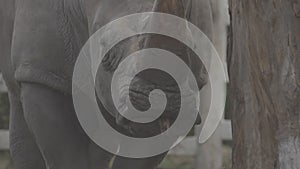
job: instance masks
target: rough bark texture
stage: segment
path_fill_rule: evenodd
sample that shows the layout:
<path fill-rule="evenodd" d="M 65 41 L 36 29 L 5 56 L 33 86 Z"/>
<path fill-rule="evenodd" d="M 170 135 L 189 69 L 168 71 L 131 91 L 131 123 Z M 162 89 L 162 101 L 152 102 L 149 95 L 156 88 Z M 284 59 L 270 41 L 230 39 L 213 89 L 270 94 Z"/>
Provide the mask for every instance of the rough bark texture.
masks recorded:
<path fill-rule="evenodd" d="M 230 84 L 230 109 L 233 113 L 232 117 L 233 127 L 233 169 L 300 169 L 300 60 L 300 21 L 299 14 L 300 0 L 263 0 L 259 1 L 247 0 L 231 0 L 232 28 L 232 54 L 229 58 Z"/>

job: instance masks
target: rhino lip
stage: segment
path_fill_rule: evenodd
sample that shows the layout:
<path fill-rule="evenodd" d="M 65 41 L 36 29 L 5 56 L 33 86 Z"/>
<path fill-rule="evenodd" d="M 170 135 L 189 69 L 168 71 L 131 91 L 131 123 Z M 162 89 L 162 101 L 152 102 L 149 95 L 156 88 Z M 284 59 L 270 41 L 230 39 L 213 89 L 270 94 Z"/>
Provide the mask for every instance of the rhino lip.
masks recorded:
<path fill-rule="evenodd" d="M 150 107 L 149 96 L 150 92 L 156 89 L 159 89 L 163 91 L 167 97 L 168 103 L 165 111 L 170 112 L 175 112 L 179 110 L 181 102 L 181 94 L 179 88 L 177 84 L 167 85 L 155 84 L 146 80 L 139 78 L 135 78 L 129 87 L 129 97 L 131 102 L 135 107 L 137 109 L 141 111 L 145 111 L 149 109 Z"/>

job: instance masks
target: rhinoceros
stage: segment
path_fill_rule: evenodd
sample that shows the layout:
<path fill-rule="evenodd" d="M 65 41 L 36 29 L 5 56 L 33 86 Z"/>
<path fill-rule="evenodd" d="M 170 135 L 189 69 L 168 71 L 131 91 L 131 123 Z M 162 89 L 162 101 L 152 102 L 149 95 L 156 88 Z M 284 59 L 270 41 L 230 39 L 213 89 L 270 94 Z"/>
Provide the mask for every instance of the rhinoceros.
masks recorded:
<path fill-rule="evenodd" d="M 88 137 L 81 127 L 75 113 L 72 98 L 72 78 L 74 66 L 81 49 L 85 43 L 97 30 L 111 21 L 130 14 L 145 12 L 161 12 L 171 14 L 186 19 L 198 27 L 211 39 L 213 34 L 213 21 L 210 0 L 42 0 L 1 0 L 0 9 L 0 52 L 0 67 L 8 89 L 11 109 L 10 128 L 10 148 L 15 168 L 20 169 L 71 169 L 108 168 L 109 162 L 113 155 L 99 147 Z M 109 97 L 109 86 L 106 82 L 106 78 L 110 78 L 123 56 L 131 50 L 135 51 L 145 48 L 158 47 L 164 47 L 176 53 L 188 64 L 195 74 L 199 88 L 203 87 L 207 81 L 205 68 L 202 64 L 188 57 L 186 47 L 170 38 L 158 35 L 139 35 L 119 44 L 106 55 L 98 71 L 99 77 L 96 93 L 103 98 Z M 156 134 L 168 127 L 173 119 L 172 108 L 175 104 L 170 104 L 167 116 L 157 123 L 150 124 L 146 129 L 137 124 L 123 121 L 107 112 L 107 118 L 111 124 L 128 135 L 140 137 L 146 137 L 152 134 Z M 165 88 L 173 85 L 173 81 L 168 78 L 161 77 L 161 81 L 157 83 L 153 80 L 152 76 L 156 77 L 154 71 L 138 78 L 133 82 L 132 93 L 132 100 L 135 106 L 144 109 L 149 106 L 146 96 L 152 86 Z M 167 153 L 163 153 L 157 156 L 146 158 L 129 158 L 118 156 L 114 159 L 112 169 L 155 169 Z M 170 96 L 176 96 L 178 91 L 176 87 L 170 89 Z M 177 102 L 176 97 L 172 97 L 171 101 Z"/>

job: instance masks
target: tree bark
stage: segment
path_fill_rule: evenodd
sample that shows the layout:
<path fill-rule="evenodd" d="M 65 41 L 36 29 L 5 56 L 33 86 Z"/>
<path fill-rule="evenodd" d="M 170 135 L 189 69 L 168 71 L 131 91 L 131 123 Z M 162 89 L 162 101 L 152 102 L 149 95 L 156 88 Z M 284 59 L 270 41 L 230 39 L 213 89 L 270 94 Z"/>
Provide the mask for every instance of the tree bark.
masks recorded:
<path fill-rule="evenodd" d="M 232 17 L 232 53 L 228 59 L 230 79 L 230 110 L 232 111 L 233 139 L 233 169 L 300 169 L 300 58 L 300 21 L 299 14 L 300 0 L 262 0 L 258 1 L 248 0 L 232 0 L 230 5 Z"/>

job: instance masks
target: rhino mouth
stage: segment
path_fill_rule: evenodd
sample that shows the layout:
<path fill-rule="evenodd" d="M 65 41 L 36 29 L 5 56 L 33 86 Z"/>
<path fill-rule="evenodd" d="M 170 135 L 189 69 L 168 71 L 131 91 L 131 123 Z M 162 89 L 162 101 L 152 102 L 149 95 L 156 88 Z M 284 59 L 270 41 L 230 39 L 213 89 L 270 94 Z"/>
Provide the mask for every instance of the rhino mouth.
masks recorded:
<path fill-rule="evenodd" d="M 152 106 L 149 100 L 149 96 L 152 91 L 158 89 L 162 91 L 167 101 L 165 108 L 161 114 L 159 118 L 149 123 L 137 123 L 129 120 L 123 116 L 119 112 L 116 116 L 116 121 L 117 125 L 121 126 L 129 131 L 132 135 L 140 137 L 151 137 L 160 134 L 168 129 L 176 120 L 181 109 L 182 98 L 190 98 L 191 102 L 191 109 L 197 109 L 196 103 L 197 97 L 192 91 L 181 91 L 178 85 L 175 80 L 168 74 L 164 72 L 158 70 L 148 69 L 136 75 L 136 76 L 131 82 L 129 88 L 129 93 L 128 95 L 124 94 L 122 98 L 120 98 L 120 104 L 125 107 L 128 106 L 128 101 L 125 99 L 129 96 L 129 100 L 134 107 L 136 109 L 142 112 L 148 110 Z M 200 123 L 201 121 L 200 115 L 195 123 Z M 130 110 L 124 113 L 131 113 Z M 120 87 L 120 91 L 122 92 L 122 87 Z M 153 75 L 149 78 L 151 76 L 144 76 L 147 75 Z"/>
<path fill-rule="evenodd" d="M 126 131 L 127 135 L 137 137 L 151 137 L 159 134 L 165 131 L 173 124 L 177 117 L 180 110 L 181 101 L 180 94 L 180 90 L 174 79 L 166 73 L 160 72 L 159 74 L 157 70 L 147 70 L 137 74 L 129 84 L 124 84 L 119 86 L 119 92 L 121 93 L 121 97 L 118 104 L 119 107 L 124 107 L 125 111 L 121 116 L 120 112 L 115 113 L 115 121 L 117 125 Z M 150 109 L 151 105 L 149 100 L 149 96 L 152 91 L 157 89 L 161 90 L 164 94 L 167 101 L 166 106 L 164 110 L 158 118 L 148 123 L 140 123 L 132 121 L 123 116 L 125 114 L 130 114 L 132 110 L 128 109 L 128 102 L 131 102 L 134 108 L 142 113 Z M 153 76 L 151 77 L 158 77 L 154 75 L 163 76 L 168 80 L 164 81 L 169 83 L 166 85 L 162 85 L 158 82 L 158 78 L 153 79 L 145 78 L 145 74 L 149 74 L 150 72 Z M 127 92 L 129 87 L 129 93 Z"/>

